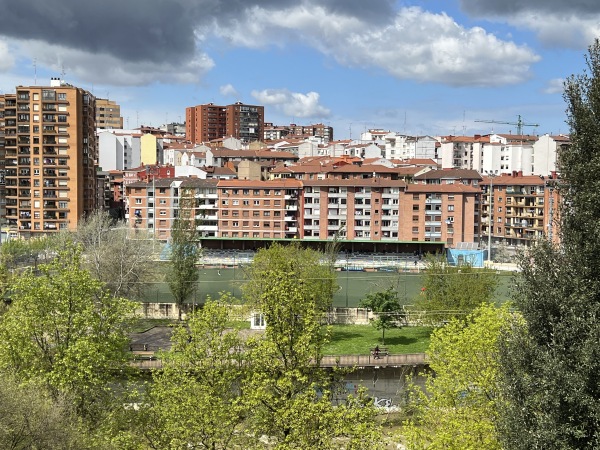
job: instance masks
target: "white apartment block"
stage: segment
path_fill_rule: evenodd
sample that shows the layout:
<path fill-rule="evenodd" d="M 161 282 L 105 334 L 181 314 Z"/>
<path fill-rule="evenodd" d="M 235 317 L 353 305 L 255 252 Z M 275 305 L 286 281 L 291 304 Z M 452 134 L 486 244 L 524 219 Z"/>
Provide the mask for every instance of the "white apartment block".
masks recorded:
<path fill-rule="evenodd" d="M 453 168 L 475 170 L 481 173 L 492 172 L 502 174 L 520 173 L 525 176 L 534 175 L 541 175 L 545 176 L 557 171 L 557 159 L 559 151 L 569 144 L 568 138 L 564 136 L 553 136 L 545 135 L 540 137 L 525 135 L 507 135 L 494 134 L 485 136 L 476 135 L 472 137 L 462 136 L 458 137 L 452 136 L 443 138 L 440 147 L 443 170 Z"/>
<path fill-rule="evenodd" d="M 116 170 L 125 170 L 141 166 L 141 134 L 138 132 L 128 132 L 124 130 L 102 130 L 98 135 L 99 166 L 105 171 Z"/>
<path fill-rule="evenodd" d="M 399 133 L 380 130 L 371 130 L 361 134 L 361 139 L 366 142 L 370 141 L 376 144 L 380 143 L 384 145 L 384 152 L 382 156 L 388 159 L 438 159 L 438 140 L 430 136 L 411 136 Z"/>

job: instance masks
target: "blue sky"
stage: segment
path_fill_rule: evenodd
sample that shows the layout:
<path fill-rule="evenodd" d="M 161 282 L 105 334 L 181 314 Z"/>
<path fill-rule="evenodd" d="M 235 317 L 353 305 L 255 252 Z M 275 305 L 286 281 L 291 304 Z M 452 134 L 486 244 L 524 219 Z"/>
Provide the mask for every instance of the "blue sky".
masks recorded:
<path fill-rule="evenodd" d="M 323 122 L 334 127 L 335 138 L 357 138 L 364 129 L 379 128 L 415 135 L 453 135 L 517 131 L 514 125 L 475 122 L 480 119 L 514 122 L 520 114 L 525 122 L 540 124 L 524 131 L 540 133 L 568 133 L 561 83 L 568 75 L 583 73 L 587 48 L 600 33 L 600 3 L 595 0 L 426 0 L 422 1 L 362 0 L 117 0 L 90 1 L 72 0 L 0 0 L 3 22 L 0 32 L 0 93 L 12 93 L 16 85 L 48 84 L 50 77 L 64 76 L 65 81 L 121 103 L 126 128 L 184 120 L 186 107 L 204 103 L 230 104 L 236 101 L 264 105 L 266 120 L 279 125 Z"/>

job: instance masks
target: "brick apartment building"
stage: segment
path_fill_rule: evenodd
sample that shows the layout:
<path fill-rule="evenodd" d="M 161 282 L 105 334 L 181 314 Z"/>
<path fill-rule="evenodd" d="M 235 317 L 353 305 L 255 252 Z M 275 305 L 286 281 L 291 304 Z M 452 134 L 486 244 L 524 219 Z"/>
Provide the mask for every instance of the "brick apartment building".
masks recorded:
<path fill-rule="evenodd" d="M 264 106 L 248 105 L 238 102 L 231 105 L 221 106 L 210 103 L 186 108 L 186 140 L 195 144 L 207 143 L 213 140 L 228 137 L 233 137 L 244 142 L 263 140 L 264 130 Z"/>
<path fill-rule="evenodd" d="M 4 198 L 6 199 L 5 220 L 13 233 L 23 237 L 65 229 L 74 230 L 82 217 L 91 212 L 97 207 L 95 113 L 95 99 L 89 92 L 62 82 L 58 79 L 52 79 L 49 86 L 17 86 L 15 94 L 0 95 L 0 134 L 4 134 L 3 161 L 5 174 Z"/>
<path fill-rule="evenodd" d="M 535 240 L 545 235 L 556 241 L 558 234 L 558 225 L 559 199 L 556 187 L 556 176 L 543 177 L 532 175 L 523 175 L 519 172 L 511 174 L 505 174 L 491 178 L 486 176 L 481 183 L 483 191 L 481 198 L 481 239 L 488 239 L 490 221 L 492 225 L 492 243 L 504 242 L 509 245 L 528 245 Z M 490 185 L 494 189 L 490 200 Z"/>
<path fill-rule="evenodd" d="M 141 181 L 126 186 L 129 223 L 131 227 L 160 240 L 169 239 L 171 225 L 183 196 L 193 196 L 197 227 L 202 237 L 214 238 L 281 239 L 300 238 L 308 240 L 327 240 L 337 235 L 344 240 L 370 242 L 446 242 L 451 246 L 456 242 L 476 240 L 478 232 L 479 202 L 480 188 L 460 184 L 430 185 L 407 184 L 401 180 L 378 178 L 350 180 L 344 179 L 303 180 L 283 179 L 265 181 L 253 180 L 204 180 L 188 178 L 184 179 L 156 179 L 154 183 Z"/>

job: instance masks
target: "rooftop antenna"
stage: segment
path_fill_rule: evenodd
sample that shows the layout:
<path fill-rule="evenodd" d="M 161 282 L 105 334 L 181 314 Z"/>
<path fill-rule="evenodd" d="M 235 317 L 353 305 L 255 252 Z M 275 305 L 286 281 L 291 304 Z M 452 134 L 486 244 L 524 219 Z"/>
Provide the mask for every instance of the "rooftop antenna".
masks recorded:
<path fill-rule="evenodd" d="M 403 130 L 403 134 L 406 135 L 407 116 L 407 114 L 405 110 L 404 119 Z"/>
<path fill-rule="evenodd" d="M 463 110 L 463 136 L 467 135 L 466 134 L 466 130 L 465 115 L 465 110 Z"/>
<path fill-rule="evenodd" d="M 61 81 L 62 79 L 64 83 L 65 77 L 65 73 L 64 64 L 61 64 Z"/>
<path fill-rule="evenodd" d="M 33 61 L 34 73 L 34 85 L 37 85 L 37 61 L 35 57 Z"/>

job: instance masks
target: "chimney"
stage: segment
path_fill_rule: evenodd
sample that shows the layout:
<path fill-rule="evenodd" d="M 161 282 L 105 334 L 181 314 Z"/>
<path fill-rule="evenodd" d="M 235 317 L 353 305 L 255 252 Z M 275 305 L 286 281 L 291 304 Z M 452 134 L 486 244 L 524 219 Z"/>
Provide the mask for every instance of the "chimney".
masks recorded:
<path fill-rule="evenodd" d="M 61 85 L 61 79 L 59 78 L 52 77 L 50 83 L 50 87 L 60 87 Z"/>

